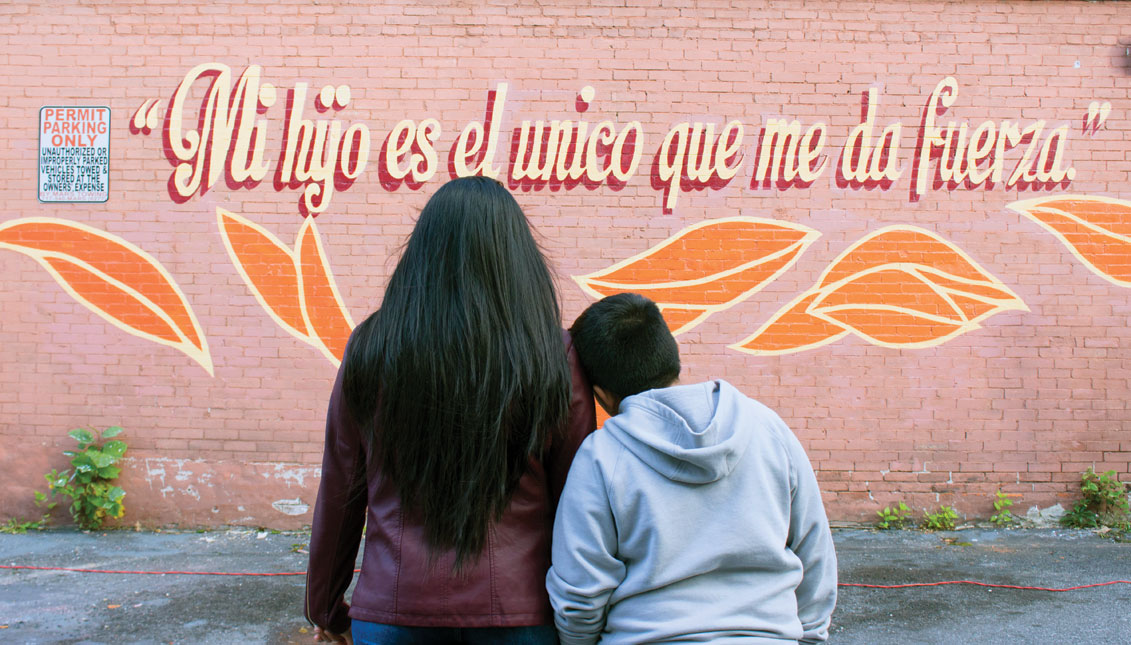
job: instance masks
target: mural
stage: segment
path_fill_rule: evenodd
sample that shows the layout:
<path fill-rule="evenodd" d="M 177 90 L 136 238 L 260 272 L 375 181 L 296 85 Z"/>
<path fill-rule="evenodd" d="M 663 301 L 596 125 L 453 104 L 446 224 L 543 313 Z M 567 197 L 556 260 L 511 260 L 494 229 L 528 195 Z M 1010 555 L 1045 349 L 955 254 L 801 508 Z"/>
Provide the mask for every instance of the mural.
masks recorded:
<path fill-rule="evenodd" d="M 783 354 L 818 348 L 851 333 L 878 346 L 908 349 L 934 346 L 976 329 L 991 315 L 1010 310 L 1029 311 L 1022 299 L 957 246 L 933 232 L 908 224 L 875 230 L 849 247 L 827 267 L 817 282 L 730 349 L 755 355 Z M 300 212 L 305 214 L 292 247 L 248 218 L 217 207 L 217 226 L 234 267 L 272 321 L 338 365 L 353 323 L 339 293 L 314 220 L 327 207 L 334 191 L 348 189 L 367 167 L 371 136 L 365 123 L 346 125 L 338 119 L 303 119 L 308 85 L 298 82 L 286 95 L 286 119 L 274 184 L 276 190 L 301 189 Z M 746 300 L 792 267 L 820 233 L 802 224 L 750 216 L 738 216 L 697 222 L 644 251 L 597 272 L 573 277 L 584 292 L 596 298 L 624 291 L 640 292 L 658 302 L 675 335 L 691 330 L 712 315 Z M 158 261 L 128 241 L 86 225 L 51 218 L 26 218 L 0 224 L 0 246 L 34 257 L 73 298 L 125 332 L 178 349 L 213 374 L 207 341 L 183 293 Z M 222 176 L 230 189 L 252 189 L 269 175 L 267 110 L 280 98 L 275 86 L 262 80 L 262 67 L 250 64 L 238 77 L 222 63 L 203 63 L 189 70 L 167 103 L 161 133 L 172 170 L 167 184 L 170 198 L 179 203 L 209 191 Z M 1064 156 L 1070 128 L 1063 124 L 1043 135 L 1045 124 L 939 122 L 939 117 L 958 100 L 958 82 L 950 76 L 937 83 L 925 106 L 911 170 L 911 201 L 930 189 L 984 189 L 1004 180 L 1004 187 L 1043 190 L 1068 185 L 1076 173 Z M 552 184 L 560 188 L 623 187 L 639 166 L 645 131 L 635 120 L 620 129 L 612 122 L 526 121 L 513 132 L 510 171 L 511 188 L 526 190 Z M 1019 201 L 1008 206 L 1054 234 L 1086 267 L 1114 284 L 1131 287 L 1131 203 L 1107 197 L 1064 194 Z M 673 125 L 655 155 L 651 177 L 670 211 L 680 191 L 722 189 L 742 168 L 744 125 L 732 120 L 716 135 L 712 122 Z M 826 167 L 827 125 L 818 122 L 804 129 L 798 121 L 771 117 L 758 136 L 751 187 L 775 183 L 780 190 L 810 186 Z M 902 125 L 896 121 L 874 135 L 878 91 L 872 87 L 862 95 L 861 122 L 850 131 L 837 163 L 837 186 L 859 189 L 888 188 L 904 174 L 899 160 Z M 383 188 L 418 188 L 437 171 L 436 141 L 442 127 L 436 119 L 402 120 L 389 133 L 378 157 Z M 502 82 L 489 94 L 485 120 L 465 126 L 449 155 L 449 175 L 500 175 L 494 159 L 508 86 Z M 314 98 L 316 114 L 340 112 L 352 103 L 350 86 L 325 85 Z M 129 131 L 146 136 L 162 124 L 159 99 L 146 99 L 133 114 Z M 1112 110 L 1108 102 L 1091 101 L 1080 130 L 1095 134 Z M 579 115 L 595 99 L 595 89 L 586 85 L 577 97 Z M 201 84 L 207 83 L 192 127 L 185 117 Z M 1022 155 L 1006 176 L 1005 153 L 1015 147 Z"/>
<path fill-rule="evenodd" d="M 785 354 L 822 347 L 851 333 L 877 346 L 912 349 L 935 346 L 980 327 L 983 319 L 1007 310 L 1030 311 L 1020 297 L 958 247 L 933 232 L 906 224 L 881 228 L 854 243 L 829 265 L 815 285 L 795 298 L 755 332 L 729 348 L 755 355 Z M 734 218 L 697 223 L 644 252 L 596 273 L 573 278 L 595 299 L 627 290 L 641 293 L 657 301 L 675 335 L 691 329 L 712 314 L 742 302 L 789 268 L 820 233 L 802 225 L 756 218 Z M 1091 271 L 1118 286 L 1131 287 L 1131 202 L 1100 196 L 1058 195 L 1015 202 L 1007 207 L 1028 217 L 1055 235 Z"/>
<path fill-rule="evenodd" d="M 999 312 L 1013 309 L 1029 311 L 1021 299 L 961 250 L 934 233 L 913 226 L 893 226 L 876 231 L 853 244 L 826 269 L 815 286 L 784 307 L 756 332 L 732 347 L 737 350 L 760 355 L 794 352 L 819 347 L 852 333 L 876 345 L 898 348 L 917 348 L 938 345 L 958 335 L 979 328 L 979 321 Z"/>
<path fill-rule="evenodd" d="M 817 348 L 852 334 L 878 346 L 909 349 L 935 346 L 981 327 L 982 320 L 1006 310 L 1030 310 L 1014 292 L 963 251 L 935 233 L 907 224 L 880 228 L 854 243 L 830 264 L 814 286 L 783 307 L 754 333 L 728 347 L 754 355 L 775 355 Z M 643 252 L 597 272 L 573 278 L 594 299 L 625 291 L 642 293 L 658 303 L 674 334 L 686 333 L 711 315 L 751 297 L 791 267 L 820 233 L 800 224 L 754 217 L 736 217 L 698 222 Z M 179 350 L 213 374 L 207 341 L 189 304 L 172 276 L 154 257 L 121 238 L 80 223 L 50 218 L 21 218 L 0 224 L 0 247 L 18 251 L 36 260 L 78 302 L 123 331 Z M 337 367 L 354 324 L 338 291 L 313 217 L 303 218 L 293 248 L 248 218 L 217 208 L 218 228 L 235 268 L 270 318 L 294 337 L 316 348 Z M 1131 287 L 1131 201 L 1085 195 L 1060 195 L 1016 202 L 1007 206 L 1049 229 L 1091 271 L 1118 286 Z"/>
<path fill-rule="evenodd" d="M 148 253 L 121 238 L 80 223 L 51 218 L 23 218 L 0 223 L 0 246 L 32 257 L 76 300 L 113 325 L 133 335 L 178 349 L 213 375 L 213 366 L 206 338 L 183 293 L 167 270 Z"/>
<path fill-rule="evenodd" d="M 713 313 L 729 308 L 756 293 L 791 267 L 805 250 L 821 234 L 805 226 L 788 222 L 749 217 L 737 217 L 700 222 L 686 228 L 652 248 L 598 272 L 574 278 L 584 291 L 597 298 L 627 291 L 645 295 L 657 303 L 674 334 L 680 334 L 696 326 Z"/>
<path fill-rule="evenodd" d="M 661 212 L 672 213 L 682 193 L 727 188 L 744 169 L 750 171 L 748 189 L 807 190 L 832 167 L 837 187 L 853 190 L 889 190 L 906 175 L 910 203 L 933 191 L 1008 189 L 1046 191 L 1067 189 L 1077 174 L 1066 154 L 1072 133 L 1069 123 L 941 120 L 958 103 L 959 83 L 950 75 L 937 82 L 924 105 L 915 147 L 903 146 L 904 125 L 897 120 L 881 128 L 876 122 L 880 91 L 874 86 L 861 93 L 860 122 L 849 131 L 838 156 L 829 147 L 831 127 L 824 120 L 808 124 L 785 116 L 766 117 L 755 137 L 747 165 L 747 127 L 738 119 L 716 124 L 710 118 L 672 124 L 646 164 L 648 141 L 641 121 L 591 123 L 583 117 L 598 97 L 592 84 L 580 88 L 573 106 L 577 118 L 548 120 L 523 118 L 506 146 L 502 124 L 510 89 L 508 83 L 498 83 L 488 92 L 483 120 L 467 122 L 446 155 L 448 177 L 479 174 L 505 181 L 513 191 L 623 188 L 644 167 L 652 189 L 660 193 Z M 315 94 L 304 81 L 283 92 L 265 80 L 262 66 L 251 64 L 238 75 L 224 63 L 208 62 L 189 69 L 166 104 L 163 120 L 161 99 L 145 99 L 135 110 L 129 127 L 132 134 L 148 135 L 160 129 L 165 156 L 173 168 L 166 186 L 170 198 L 179 204 L 204 194 L 223 182 L 231 189 L 255 189 L 271 175 L 269 111 L 279 102 L 285 109 L 271 186 L 277 191 L 300 190 L 298 212 L 315 216 L 328 210 L 336 191 L 347 191 L 370 165 L 372 135 L 367 124 L 342 119 L 355 97 L 350 85 L 325 85 Z M 383 190 L 418 189 L 442 170 L 443 153 L 437 146 L 445 127 L 437 118 L 397 121 L 373 156 Z M 1091 101 L 1082 119 L 1081 134 L 1096 134 L 1112 111 L 1110 102 Z"/>
<path fill-rule="evenodd" d="M 290 334 L 317 349 L 337 367 L 340 363 L 348 337 L 354 325 L 337 289 L 313 218 L 304 218 L 293 249 L 285 245 L 268 231 L 243 217 L 217 208 L 219 228 L 232 261 L 252 293 L 274 321 Z"/>
<path fill-rule="evenodd" d="M 1044 507 L 1069 500 L 1084 468 L 1127 470 L 1129 306 L 1131 279 L 1131 200 L 1128 188 L 1126 17 L 1112 4 L 990 2 L 979 5 L 975 31 L 970 12 L 889 6 L 892 23 L 918 26 L 879 34 L 866 11 L 833 3 L 831 10 L 727 9 L 696 1 L 680 7 L 676 31 L 639 20 L 639 8 L 583 2 L 556 9 L 511 5 L 485 15 L 455 2 L 412 8 L 382 3 L 340 12 L 324 7 L 263 17 L 190 0 L 137 11 L 114 4 L 63 12 L 31 2 L 13 15 L 2 162 L 8 210 L 0 220 L 0 260 L 4 260 L 0 432 L 19 458 L 4 463 L 14 486 L 0 496 L 0 513 L 31 514 L 31 490 L 60 457 L 52 442 L 77 424 L 124 425 L 134 459 L 123 471 L 140 521 L 303 525 L 316 483 L 326 391 L 353 324 L 378 294 L 416 211 L 441 184 L 473 173 L 498 179 L 526 206 L 556 267 L 566 317 L 606 294 L 632 290 L 655 298 L 682 345 L 688 378 L 725 378 L 782 414 L 809 451 L 833 516 L 862 520 L 898 496 L 916 507 L 945 502 L 978 516 L 997 487 Z M 42 203 L 36 196 L 59 171 L 35 172 L 49 144 L 88 144 L 103 122 L 79 111 L 106 108 L 108 203 Z M 74 110 L 78 129 L 59 121 L 57 109 Z"/>
<path fill-rule="evenodd" d="M 1107 197 L 1080 195 L 1058 195 L 1012 203 L 1007 207 L 1028 217 L 1056 236 L 1077 258 L 1095 274 L 1118 286 L 1131 288 L 1131 202 Z"/>

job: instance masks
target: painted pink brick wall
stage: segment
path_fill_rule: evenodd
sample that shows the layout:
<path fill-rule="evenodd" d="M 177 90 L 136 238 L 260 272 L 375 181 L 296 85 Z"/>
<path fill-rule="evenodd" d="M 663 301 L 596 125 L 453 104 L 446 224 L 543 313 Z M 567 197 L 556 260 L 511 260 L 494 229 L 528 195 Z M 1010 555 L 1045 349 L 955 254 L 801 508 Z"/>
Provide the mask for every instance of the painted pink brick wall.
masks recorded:
<path fill-rule="evenodd" d="M 1096 276 L 1039 225 L 1003 207 L 1012 201 L 1047 194 L 1013 190 L 929 191 L 917 202 L 908 201 L 909 169 L 889 191 L 838 189 L 830 169 L 808 189 L 751 187 L 754 135 L 768 117 L 829 125 L 831 164 L 859 114 L 861 93 L 878 86 L 877 126 L 902 121 L 904 164 L 909 160 L 924 103 L 939 80 L 953 75 L 961 86 L 957 102 L 942 120 L 1071 123 L 1068 156 L 1077 174 L 1065 192 L 1131 199 L 1127 116 L 1130 61 L 1125 50 L 1131 12 L 1116 2 L 776 2 L 765 4 L 687 0 L 660 8 L 624 0 L 557 6 L 431 3 L 179 2 L 12 3 L 0 7 L 0 187 L 7 219 L 44 215 L 86 223 L 127 239 L 156 257 L 180 283 L 211 344 L 215 378 L 176 351 L 123 333 L 75 302 L 30 258 L 0 249 L 0 471 L 0 517 L 32 516 L 31 495 L 47 469 L 64 466 L 65 431 L 80 425 L 124 425 L 131 452 L 124 477 L 130 523 L 302 525 L 310 516 L 279 511 L 313 503 L 332 364 L 273 324 L 235 272 L 216 227 L 216 206 L 239 213 L 291 243 L 300 224 L 297 190 L 274 191 L 269 179 L 253 190 L 231 190 L 222 183 L 180 205 L 165 190 L 171 168 L 158 133 L 131 136 L 128 121 L 146 98 L 168 99 L 188 69 L 216 61 L 239 72 L 255 63 L 281 92 L 297 83 L 350 85 L 354 99 L 338 118 L 367 124 L 374 138 L 369 168 L 349 190 L 337 193 L 318 223 L 343 298 L 356 321 L 374 308 L 416 211 L 446 178 L 446 153 L 466 122 L 483 119 L 487 91 L 509 83 L 503 133 L 529 119 L 640 120 L 647 139 L 642 167 L 623 189 L 537 190 L 518 194 L 559 274 L 566 318 L 571 321 L 589 301 L 568 276 L 587 274 L 629 257 L 704 219 L 750 214 L 805 224 L 822 234 L 793 268 L 752 298 L 715 315 L 680 338 L 689 380 L 724 378 L 781 413 L 809 450 L 833 519 L 868 521 L 877 508 L 901 499 L 918 508 L 954 503 L 967 516 L 988 516 L 994 489 L 1020 494 L 1019 508 L 1071 502 L 1084 468 L 1131 473 L 1131 330 L 1131 291 Z M 995 314 L 974 331 L 927 350 L 879 348 L 852 336 L 815 350 L 761 358 L 728 350 L 815 281 L 831 260 L 864 234 L 892 223 L 919 226 L 944 236 L 1009 286 L 1031 309 Z M 38 110 L 46 104 L 111 106 L 111 198 L 106 204 L 40 204 L 35 195 Z M 744 169 L 726 188 L 682 193 L 670 214 L 648 179 L 652 156 L 673 123 L 735 119 L 747 127 Z M 376 152 L 397 120 L 438 119 L 442 170 L 419 190 L 386 191 L 378 181 Z M 1112 113 L 1094 137 L 1081 134 L 1079 122 L 1092 100 L 1111 101 Z M 280 103 L 268 112 L 272 170 L 278 160 L 284 116 Z M 584 116 L 574 110 L 575 95 L 588 84 L 597 96 Z"/>

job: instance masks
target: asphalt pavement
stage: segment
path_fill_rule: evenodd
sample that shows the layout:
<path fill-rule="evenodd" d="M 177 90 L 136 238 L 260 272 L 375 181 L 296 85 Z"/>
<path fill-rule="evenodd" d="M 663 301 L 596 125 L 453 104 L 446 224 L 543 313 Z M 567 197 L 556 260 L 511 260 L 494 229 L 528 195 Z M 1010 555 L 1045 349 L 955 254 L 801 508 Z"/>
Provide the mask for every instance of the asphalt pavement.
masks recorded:
<path fill-rule="evenodd" d="M 292 573 L 305 571 L 307 535 L 242 529 L 206 532 L 84 532 L 59 530 L 0 536 L 0 565 L 157 572 L 153 574 L 85 573 L 52 570 L 0 569 L 0 643 L 128 643 L 151 644 L 310 643 L 314 637 L 301 615 L 304 579 L 302 575 L 252 576 L 188 575 L 158 572 L 179 571 L 226 573 Z M 1131 641 L 1131 584 L 1117 584 L 1065 592 L 995 588 L 962 584 L 892 589 L 841 586 L 830 644 L 976 643 L 983 645 L 1027 643 L 1121 643 Z M 1085 530 L 966 530 L 937 533 L 835 529 L 841 583 L 883 585 L 969 580 L 993 584 L 1058 588 L 1131 579 L 1131 543 L 1118 543 Z"/>

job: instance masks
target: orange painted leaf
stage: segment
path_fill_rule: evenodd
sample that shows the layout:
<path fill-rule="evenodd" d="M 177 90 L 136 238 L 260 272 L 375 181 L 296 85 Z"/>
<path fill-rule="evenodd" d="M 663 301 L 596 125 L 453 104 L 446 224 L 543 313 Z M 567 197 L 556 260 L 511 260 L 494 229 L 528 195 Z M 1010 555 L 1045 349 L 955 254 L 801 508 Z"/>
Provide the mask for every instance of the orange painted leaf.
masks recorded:
<path fill-rule="evenodd" d="M 212 374 L 213 368 L 207 342 L 185 296 L 165 268 L 154 258 L 126 240 L 86 225 L 56 218 L 24 218 L 0 224 L 0 247 L 17 251 L 36 259 L 70 295 L 113 325 L 129 333 L 182 351 Z"/>
<path fill-rule="evenodd" d="M 958 249 L 935 234 L 916 227 L 904 226 L 892 226 L 875 232 L 860 240 L 831 264 L 819 281 L 820 286 L 830 284 L 874 267 L 896 263 L 931 267 L 942 272 L 970 280 L 983 280 L 986 276 Z"/>
<path fill-rule="evenodd" d="M 820 346 L 851 332 L 872 343 L 892 347 L 923 347 L 936 345 L 962 333 L 979 328 L 978 321 L 1004 310 L 1029 310 L 1013 292 L 954 245 L 932 232 L 908 226 L 883 228 L 861 239 L 833 261 L 815 286 L 777 314 L 756 333 L 732 347 L 756 354 L 793 352 Z"/>
<path fill-rule="evenodd" d="M 606 283 L 629 285 L 650 284 L 657 282 L 682 282 L 709 279 L 752 262 L 760 262 L 768 256 L 785 251 L 811 234 L 809 229 L 791 223 L 755 218 L 708 220 L 689 227 L 632 259 L 586 277 Z"/>
<path fill-rule="evenodd" d="M 972 320 L 981 318 L 995 311 L 998 307 L 994 304 L 962 295 L 952 293 L 950 296 L 951 299 L 966 318 Z"/>
<path fill-rule="evenodd" d="M 300 228 L 294 249 L 289 248 L 264 228 L 239 215 L 217 209 L 219 226 L 231 258 L 253 294 L 268 313 L 282 328 L 301 340 L 317 348 L 336 365 L 340 363 L 353 323 L 342 302 L 321 245 L 321 240 L 312 218 L 307 218 Z"/>
<path fill-rule="evenodd" d="M 661 313 L 670 331 L 675 335 L 696 325 L 710 314 L 700 309 L 693 309 L 670 307 L 660 307 Z"/>
<path fill-rule="evenodd" d="M 1019 297 L 1002 284 L 994 282 L 967 282 L 959 281 L 926 267 L 920 267 L 916 271 L 947 295 L 966 319 L 970 321 L 977 321 L 1001 310 L 1028 310 Z"/>
<path fill-rule="evenodd" d="M 336 364 L 340 364 L 349 335 L 354 325 L 340 297 L 327 260 L 325 256 L 313 217 L 307 217 L 301 227 L 296 245 L 296 253 L 299 269 L 303 315 L 312 336 L 319 340 L 324 353 Z"/>
<path fill-rule="evenodd" d="M 1057 195 L 1016 202 L 1006 207 L 1023 214 L 1030 209 L 1038 208 L 1063 212 L 1084 223 L 1109 232 L 1115 235 L 1131 238 L 1131 202 L 1109 197 L 1081 195 Z"/>
<path fill-rule="evenodd" d="M 758 330 L 750 336 L 730 347 L 741 351 L 757 355 L 770 355 L 794 352 L 819 347 L 839 339 L 848 333 L 844 327 L 808 313 L 808 308 L 820 293 L 810 290 L 783 308 Z"/>
<path fill-rule="evenodd" d="M 957 280 L 952 277 L 934 270 L 933 268 L 920 266 L 913 270 L 922 274 L 926 280 L 950 292 L 962 292 L 971 297 L 994 301 L 1009 301 L 1017 299 L 1016 295 L 1003 285 L 997 282 L 988 273 L 989 279 L 975 282 Z"/>
<path fill-rule="evenodd" d="M 870 341 L 888 346 L 912 346 L 941 341 L 962 331 L 969 324 L 964 314 L 941 289 L 937 289 L 919 271 L 906 269 L 907 265 L 898 264 L 879 267 L 856 274 L 824 289 L 808 310 L 813 314 L 836 323 Z"/>
<path fill-rule="evenodd" d="M 594 403 L 596 412 L 596 426 L 598 429 L 602 428 L 605 423 L 610 417 L 607 412 L 603 409 L 599 402 L 594 399 Z"/>
<path fill-rule="evenodd" d="M 1077 195 L 1059 195 L 1012 203 L 1009 208 L 1030 218 L 1052 233 L 1082 262 L 1092 271 L 1106 280 L 1123 287 L 1131 287 L 1131 202 L 1108 197 Z"/>
<path fill-rule="evenodd" d="M 879 344 L 891 346 L 906 346 L 935 344 L 965 330 L 965 324 L 947 322 L 912 314 L 904 311 L 869 308 L 845 308 L 824 311 L 823 314 L 850 329 L 859 336 Z"/>
<path fill-rule="evenodd" d="M 953 320 L 957 325 L 965 322 L 962 312 L 943 294 L 938 291 L 917 272 L 907 270 L 901 266 L 861 272 L 822 291 L 820 296 L 810 309 L 816 314 L 839 308 L 852 307 L 902 309 L 910 315 L 919 314 Z"/>
<path fill-rule="evenodd" d="M 220 230 L 230 257 L 252 293 L 273 319 L 289 333 L 309 342 L 306 323 L 303 317 L 298 272 L 294 255 L 290 249 L 264 228 L 239 215 L 218 208 L 217 213 Z"/>
<path fill-rule="evenodd" d="M 786 269 L 795 261 L 803 247 L 798 243 L 784 253 L 768 259 L 763 263 L 747 268 L 714 281 L 684 285 L 670 283 L 625 285 L 614 285 L 592 280 L 587 286 L 602 297 L 628 291 L 641 294 L 658 303 L 664 303 L 670 306 L 719 310 L 736 303 L 755 293 Z"/>
<path fill-rule="evenodd" d="M 687 228 L 644 252 L 597 272 L 574 278 L 584 291 L 597 298 L 624 292 L 635 292 L 650 298 L 667 311 L 679 310 L 686 312 L 668 321 L 676 334 L 693 327 L 713 313 L 728 308 L 759 291 L 791 266 L 819 234 L 808 227 L 788 222 L 750 217 L 737 217 L 700 222 Z"/>
<path fill-rule="evenodd" d="M 104 311 L 113 311 L 117 321 L 148 336 L 154 337 L 167 343 L 175 344 L 181 340 L 175 327 L 168 320 L 139 300 L 127 290 L 117 286 L 80 265 L 61 257 L 44 257 L 42 261 L 52 270 L 54 275 L 72 289 L 81 302 L 94 304 Z"/>

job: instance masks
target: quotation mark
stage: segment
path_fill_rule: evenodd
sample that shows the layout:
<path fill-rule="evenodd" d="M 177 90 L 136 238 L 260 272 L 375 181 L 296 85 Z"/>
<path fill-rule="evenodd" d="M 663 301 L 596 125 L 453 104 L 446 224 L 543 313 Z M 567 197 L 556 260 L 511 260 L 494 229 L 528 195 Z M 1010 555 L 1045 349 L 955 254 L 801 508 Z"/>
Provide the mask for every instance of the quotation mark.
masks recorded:
<path fill-rule="evenodd" d="M 1083 121 L 1082 132 L 1086 134 L 1090 131 L 1093 136 L 1106 120 L 1111 111 L 1111 102 L 1106 102 L 1093 101 L 1089 104 L 1087 113 Z"/>
<path fill-rule="evenodd" d="M 138 133 L 148 134 L 158 125 L 159 119 L 159 109 L 160 103 L 159 99 L 148 99 L 138 108 L 133 117 L 131 123 L 131 133 Z"/>

